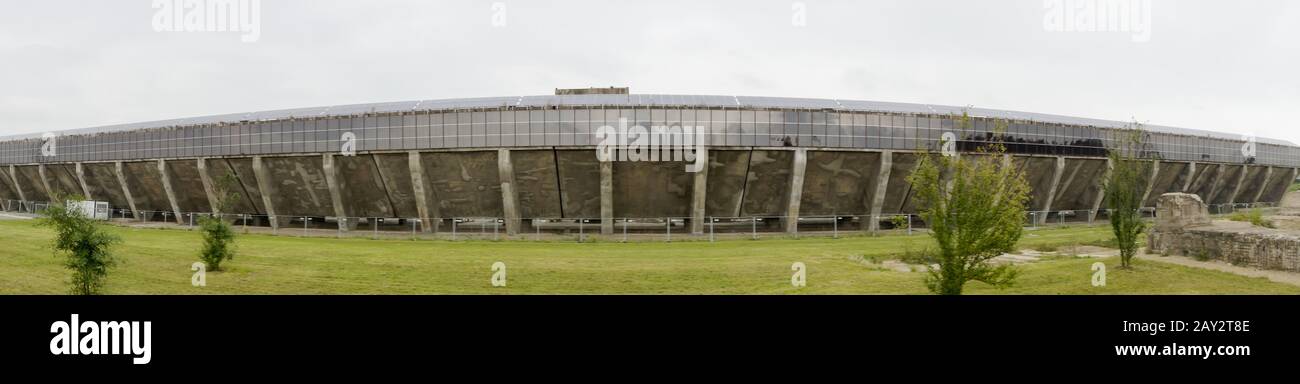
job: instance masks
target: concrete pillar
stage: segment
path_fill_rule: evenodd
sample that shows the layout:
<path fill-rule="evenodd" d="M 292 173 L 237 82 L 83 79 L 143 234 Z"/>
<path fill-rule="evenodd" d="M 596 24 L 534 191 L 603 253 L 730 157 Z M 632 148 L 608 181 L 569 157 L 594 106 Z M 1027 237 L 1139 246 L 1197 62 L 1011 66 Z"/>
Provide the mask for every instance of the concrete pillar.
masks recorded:
<path fill-rule="evenodd" d="M 1196 174 L 1197 162 L 1190 162 L 1185 182 L 1181 189 L 1181 192 L 1187 193 L 1191 187 L 1195 178 Z"/>
<path fill-rule="evenodd" d="M 1242 165 L 1241 168 L 1238 179 L 1230 197 L 1228 203 L 1233 204 L 1237 203 L 1237 199 L 1243 186 L 1246 179 L 1249 168 L 1247 165 Z"/>
<path fill-rule="evenodd" d="M 1160 160 L 1154 160 L 1152 164 L 1152 170 L 1148 184 L 1142 199 L 1139 203 L 1140 207 L 1145 204 L 1150 195 L 1153 191 L 1157 180 L 1159 175 L 1160 165 L 1161 164 Z"/>
<path fill-rule="evenodd" d="M 610 161 L 599 162 L 600 170 L 600 192 L 601 230 L 602 234 L 610 235 L 614 233 L 614 212 L 613 179 L 613 163 Z"/>
<path fill-rule="evenodd" d="M 415 199 L 417 208 L 417 213 L 420 217 L 421 222 L 420 226 L 423 232 L 428 233 L 436 231 L 438 223 L 432 219 L 436 216 L 437 205 L 431 205 L 425 191 L 425 184 L 423 180 L 423 169 L 420 155 L 418 151 L 410 151 L 408 154 L 408 166 L 410 173 L 411 182 L 413 187 L 413 195 Z"/>
<path fill-rule="evenodd" d="M 1045 223 L 1054 203 L 1056 194 L 1063 176 L 1065 168 L 1065 158 L 1061 156 L 1057 156 L 1054 172 L 1049 192 L 1042 208 L 1042 214 L 1036 216 L 1039 224 Z"/>
<path fill-rule="evenodd" d="M 807 153 L 806 149 L 795 149 L 790 182 L 790 190 L 787 201 L 787 206 L 785 227 L 786 233 L 796 233 L 799 219 L 801 199 L 807 161 Z"/>
<path fill-rule="evenodd" d="M 93 201 L 94 199 L 91 194 L 87 184 L 85 180 L 83 164 L 79 162 L 75 164 L 75 171 L 76 175 L 79 185 L 82 190 L 84 198 L 89 201 Z"/>
<path fill-rule="evenodd" d="M 28 201 L 24 193 L 18 183 L 17 173 L 15 165 L 9 165 L 9 177 L 15 190 L 16 190 L 19 196 L 19 201 Z"/>
<path fill-rule="evenodd" d="M 1273 171 L 1273 166 L 1269 166 L 1265 168 L 1265 173 L 1263 185 L 1257 186 L 1257 190 L 1250 202 L 1253 204 L 1258 203 L 1262 196 L 1271 179 Z"/>
<path fill-rule="evenodd" d="M 519 211 L 519 202 L 518 191 L 516 186 L 510 149 L 498 149 L 498 156 L 499 176 L 501 185 L 503 214 L 506 227 L 506 231 L 507 235 L 516 235 L 519 233 L 521 224 L 522 223 Z"/>
<path fill-rule="evenodd" d="M 333 153 L 326 153 L 322 155 L 322 168 L 330 195 L 332 206 L 339 230 L 348 231 L 356 227 L 356 223 L 357 219 L 350 218 L 345 207 L 342 195 L 342 188 L 339 184 L 337 169 L 335 165 Z"/>
<path fill-rule="evenodd" d="M 256 180 L 271 227 L 278 229 L 279 225 L 278 218 L 273 203 L 272 195 L 274 191 L 268 172 L 265 168 L 262 157 L 257 156 L 253 158 L 253 167 Z"/>
<path fill-rule="evenodd" d="M 173 211 L 177 224 L 185 225 L 185 220 L 179 207 L 177 199 L 174 192 L 166 166 L 165 160 L 159 159 L 157 163 L 158 170 L 160 174 L 160 179 L 163 186 L 165 194 Z"/>
<path fill-rule="evenodd" d="M 704 167 L 694 174 L 693 193 L 691 203 L 691 232 L 694 234 L 703 234 L 707 218 L 706 217 L 707 188 L 709 165 L 709 152 L 707 148 L 702 148 L 696 151 L 696 156 L 704 156 Z"/>
<path fill-rule="evenodd" d="M 207 166 L 207 158 L 200 158 L 196 160 L 201 182 L 207 199 L 209 203 L 211 213 L 221 213 L 220 200 L 217 196 L 215 190 L 215 186 L 210 176 Z M 223 191 L 223 193 L 230 193 L 227 191 Z"/>
<path fill-rule="evenodd" d="M 892 151 L 883 151 L 881 154 L 880 169 L 878 173 L 878 180 L 876 188 L 873 194 L 873 200 L 870 204 L 871 210 L 870 217 L 866 218 L 869 222 L 866 228 L 869 231 L 875 231 L 879 229 L 879 222 L 888 188 L 892 170 Z"/>
<path fill-rule="evenodd" d="M 1106 158 L 1106 170 L 1101 181 L 1099 191 L 1092 206 L 1092 210 L 1089 215 L 1089 222 L 1095 221 L 1097 215 L 1103 204 L 1109 182 L 1114 166 L 1113 162 L 1110 158 Z"/>
<path fill-rule="evenodd" d="M 49 199 L 48 201 L 52 204 L 56 202 L 55 190 L 51 189 L 49 184 L 45 165 L 43 164 L 38 164 L 38 173 L 42 183 L 47 193 Z"/>
<path fill-rule="evenodd" d="M 124 196 L 135 219 L 139 221 L 144 221 L 145 219 L 137 207 L 125 175 L 123 163 L 118 160 L 115 164 L 115 173 L 120 185 L 122 188 Z"/>

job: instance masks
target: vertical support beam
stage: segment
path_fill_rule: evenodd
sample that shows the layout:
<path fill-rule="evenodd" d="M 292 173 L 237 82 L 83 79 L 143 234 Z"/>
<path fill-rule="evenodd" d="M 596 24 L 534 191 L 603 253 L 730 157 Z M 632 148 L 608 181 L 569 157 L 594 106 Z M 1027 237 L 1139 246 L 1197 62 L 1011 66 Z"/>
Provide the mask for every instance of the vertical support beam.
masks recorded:
<path fill-rule="evenodd" d="M 210 206 L 210 212 L 216 214 L 221 212 L 220 201 L 215 192 L 215 185 L 211 179 L 207 166 L 207 158 L 198 158 L 196 163 L 200 178 L 205 194 Z"/>
<path fill-rule="evenodd" d="M 255 156 L 253 159 L 253 167 L 256 180 L 271 227 L 277 229 L 279 228 L 279 221 L 273 203 L 272 195 L 274 192 L 268 171 L 265 168 L 262 156 Z"/>
<path fill-rule="evenodd" d="M 805 175 L 807 160 L 807 150 L 802 148 L 795 149 L 790 182 L 790 191 L 787 199 L 786 222 L 785 229 L 787 233 L 796 233 L 798 225 L 800 213 L 801 198 Z"/>
<path fill-rule="evenodd" d="M 1042 215 L 1037 215 L 1037 219 L 1040 225 L 1046 222 L 1054 204 L 1059 185 L 1062 179 L 1065 168 L 1065 158 L 1062 156 L 1057 156 L 1052 180 L 1046 200 L 1042 208 Z"/>
<path fill-rule="evenodd" d="M 1233 204 L 1237 203 L 1237 198 L 1239 197 L 1240 193 L 1248 172 L 1249 172 L 1249 167 L 1246 165 L 1242 165 L 1241 168 L 1242 168 L 1235 186 L 1228 202 L 1229 204 Z"/>
<path fill-rule="evenodd" d="M 86 200 L 93 201 L 94 199 L 90 192 L 87 184 L 85 180 L 83 164 L 79 162 L 75 164 L 75 175 L 77 178 L 80 187 Z"/>
<path fill-rule="evenodd" d="M 599 161 L 600 171 L 600 200 L 601 222 L 601 233 L 607 235 L 613 234 L 614 230 L 614 212 L 613 179 L 613 163 L 610 161 Z"/>
<path fill-rule="evenodd" d="M 498 149 L 498 157 L 499 177 L 501 185 L 503 214 L 506 227 L 506 231 L 507 235 L 518 235 L 522 221 L 519 212 L 519 200 L 518 193 L 515 182 L 515 176 L 513 170 L 511 151 L 507 149 Z"/>
<path fill-rule="evenodd" d="M 879 229 L 880 216 L 882 212 L 886 194 L 888 190 L 892 169 L 892 151 L 883 151 L 881 154 L 880 169 L 878 173 L 878 181 L 873 196 L 873 200 L 870 204 L 871 210 L 870 217 L 865 219 L 869 221 L 866 229 L 869 231 L 875 231 Z"/>
<path fill-rule="evenodd" d="M 175 195 L 166 166 L 165 160 L 159 159 L 157 163 L 158 170 L 160 175 L 160 179 L 164 189 L 165 194 L 173 211 L 177 224 L 182 225 L 186 224 L 179 206 L 178 201 Z"/>
<path fill-rule="evenodd" d="M 413 194 L 416 201 L 417 213 L 420 217 L 422 232 L 429 233 L 436 231 L 438 223 L 433 221 L 437 207 L 430 205 L 425 190 L 425 184 L 423 178 L 423 168 L 419 151 L 410 151 L 408 154 L 408 167 L 413 188 Z"/>
<path fill-rule="evenodd" d="M 1185 182 L 1180 191 L 1186 194 L 1190 189 L 1196 176 L 1197 162 L 1190 162 Z"/>
<path fill-rule="evenodd" d="M 125 175 L 123 163 L 118 160 L 115 164 L 115 173 L 123 192 L 125 198 L 136 221 L 144 221 L 145 219 L 137 207 Z"/>
<path fill-rule="evenodd" d="M 337 169 L 335 165 L 333 153 L 324 153 L 322 156 L 322 169 L 325 176 L 327 187 L 329 191 L 333 209 L 339 230 L 344 231 L 348 231 L 355 226 L 350 224 L 350 220 L 344 204 L 341 187 L 338 182 Z"/>
<path fill-rule="evenodd" d="M 691 203 L 691 234 L 703 234 L 705 225 L 706 217 L 707 188 L 709 165 L 709 151 L 707 147 L 701 146 L 696 152 L 696 156 L 704 156 L 704 167 L 694 174 L 693 193 Z"/>
<path fill-rule="evenodd" d="M 38 173 L 42 183 L 47 193 L 49 199 L 48 201 L 53 205 L 56 201 L 55 192 L 50 187 L 48 180 L 45 164 L 38 164 Z"/>
<path fill-rule="evenodd" d="M 1140 207 L 1145 204 L 1145 203 L 1150 196 L 1154 189 L 1154 187 L 1159 176 L 1160 164 L 1161 164 L 1160 160 L 1153 160 L 1152 166 L 1152 170 L 1148 185 L 1139 204 Z"/>
<path fill-rule="evenodd" d="M 1264 178 L 1263 185 L 1257 186 L 1257 190 L 1250 202 L 1253 204 L 1258 203 L 1261 198 L 1271 179 L 1273 171 L 1273 166 L 1268 166 L 1265 170 L 1265 174 Z"/>
<path fill-rule="evenodd" d="M 13 165 L 8 165 L 9 173 L 8 175 L 11 181 L 14 188 L 17 192 L 19 196 L 20 201 L 26 202 L 28 200 L 18 182 L 16 167 Z"/>
<path fill-rule="evenodd" d="M 1112 159 L 1108 158 L 1106 160 L 1106 170 L 1101 181 L 1099 190 L 1092 206 L 1092 210 L 1089 215 L 1089 223 L 1094 222 L 1099 211 L 1102 207 L 1105 197 L 1111 175 L 1113 173 L 1114 165 Z"/>

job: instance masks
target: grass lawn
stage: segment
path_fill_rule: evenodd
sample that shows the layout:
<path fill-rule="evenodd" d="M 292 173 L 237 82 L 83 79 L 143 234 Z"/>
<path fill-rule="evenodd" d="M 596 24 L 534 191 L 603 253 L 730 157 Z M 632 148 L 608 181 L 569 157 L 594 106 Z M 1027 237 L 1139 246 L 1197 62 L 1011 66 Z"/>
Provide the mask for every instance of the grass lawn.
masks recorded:
<path fill-rule="evenodd" d="M 458 242 L 350 239 L 312 239 L 250 235 L 239 236 L 239 255 L 220 272 L 207 273 L 207 287 L 192 287 L 190 265 L 196 261 L 200 239 L 195 231 L 113 228 L 126 241 L 114 250 L 123 262 L 110 272 L 105 291 L 110 294 L 924 294 L 923 273 L 892 271 L 861 262 L 894 258 L 908 249 L 919 250 L 931 242 L 926 235 L 805 239 L 734 240 L 721 242 L 635 243 Z M 1000 290 L 975 282 L 967 286 L 967 293 L 990 294 L 1298 294 L 1300 287 L 1213 271 L 1139 260 L 1134 270 L 1119 270 L 1117 258 L 1102 259 L 1108 266 L 1108 286 L 1099 288 L 1090 286 L 1090 265 L 1099 259 L 1056 258 L 1020 266 L 1022 273 L 1016 287 Z M 49 250 L 50 229 L 35 227 L 33 221 L 0 221 L 0 294 L 65 294 L 69 273 Z M 1109 238 L 1108 227 L 1031 230 L 1021 244 L 1028 249 L 1097 242 Z M 498 260 L 507 264 L 508 287 L 490 287 L 491 265 Z M 790 283 L 792 262 L 804 262 L 808 267 L 807 287 L 796 289 Z"/>

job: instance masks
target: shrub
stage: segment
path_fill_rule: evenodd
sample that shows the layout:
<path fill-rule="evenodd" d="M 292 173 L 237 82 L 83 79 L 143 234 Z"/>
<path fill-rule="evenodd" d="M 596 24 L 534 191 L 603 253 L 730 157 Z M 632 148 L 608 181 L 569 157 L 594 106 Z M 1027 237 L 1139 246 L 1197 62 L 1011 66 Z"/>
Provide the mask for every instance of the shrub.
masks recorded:
<path fill-rule="evenodd" d="M 43 211 L 44 217 L 39 221 L 39 225 L 52 228 L 57 232 L 51 245 L 56 256 L 64 256 L 64 266 L 72 271 L 70 293 L 77 295 L 93 295 L 99 293 L 110 268 L 116 264 L 116 259 L 110 250 L 113 245 L 120 242 L 120 238 L 109 233 L 99 222 L 88 217 L 78 209 L 70 208 L 65 204 L 51 204 Z M 78 197 L 66 199 L 61 196 L 56 196 L 55 201 L 82 200 Z"/>

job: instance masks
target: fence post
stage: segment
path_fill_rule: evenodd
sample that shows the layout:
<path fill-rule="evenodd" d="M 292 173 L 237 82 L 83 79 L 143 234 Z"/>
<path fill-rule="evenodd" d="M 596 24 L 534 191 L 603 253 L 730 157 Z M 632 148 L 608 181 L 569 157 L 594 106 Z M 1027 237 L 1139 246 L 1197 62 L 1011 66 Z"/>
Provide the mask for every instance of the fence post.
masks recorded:
<path fill-rule="evenodd" d="M 627 233 L 628 219 L 624 217 L 622 227 L 623 237 L 622 242 L 625 243 L 628 241 L 628 231 Z"/>

